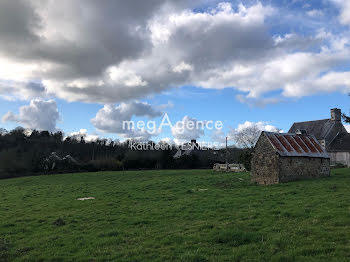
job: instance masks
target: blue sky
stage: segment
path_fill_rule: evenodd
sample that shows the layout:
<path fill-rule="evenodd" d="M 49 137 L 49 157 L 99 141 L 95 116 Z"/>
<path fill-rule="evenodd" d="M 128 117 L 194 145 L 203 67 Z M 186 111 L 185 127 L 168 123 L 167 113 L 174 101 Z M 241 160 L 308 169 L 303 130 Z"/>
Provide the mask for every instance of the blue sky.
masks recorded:
<path fill-rule="evenodd" d="M 0 34 L 4 37 L 0 47 L 0 105 L 1 127 L 9 130 L 19 125 L 27 128 L 53 131 L 62 130 L 66 135 L 80 133 L 88 138 L 90 135 L 114 139 L 139 138 L 157 140 L 167 138 L 179 143 L 194 138 L 203 141 L 213 141 L 212 131 L 189 132 L 178 138 L 175 131 L 166 128 L 157 136 L 143 136 L 139 130 L 127 132 L 120 129 L 120 123 L 125 120 L 154 120 L 159 124 L 163 113 L 167 112 L 172 122 L 183 121 L 185 117 L 196 120 L 221 120 L 224 124 L 221 136 L 228 136 L 247 125 L 258 125 L 261 129 L 274 127 L 287 131 L 293 122 L 329 118 L 331 108 L 337 107 L 348 113 L 350 108 L 350 50 L 350 5 L 346 0 L 298 1 L 220 1 L 202 0 L 190 4 L 186 1 L 170 1 L 166 4 L 162 1 L 144 7 L 140 4 L 108 2 L 99 6 L 90 1 L 52 5 L 48 2 L 40 5 L 32 1 L 5 1 L 0 4 L 0 22 L 6 20 L 6 26 L 0 26 Z M 80 5 L 88 11 L 85 17 L 77 17 Z M 15 6 L 19 14 L 10 14 L 11 7 Z M 118 10 L 128 10 L 119 15 Z"/>
<path fill-rule="evenodd" d="M 190 87 L 186 87 L 175 90 L 164 95 L 156 95 L 149 99 L 145 99 L 148 103 L 161 104 L 167 104 L 170 100 L 175 106 L 165 109 L 172 122 L 180 121 L 184 116 L 189 114 L 196 119 L 205 119 L 219 120 L 224 123 L 224 131 L 228 132 L 230 127 L 236 127 L 245 121 L 256 122 L 262 121 L 278 127 L 287 132 L 293 122 L 330 118 L 330 108 L 341 108 L 345 111 L 349 109 L 350 98 L 343 94 L 336 93 L 324 95 L 319 95 L 309 96 L 276 104 L 267 105 L 263 107 L 251 106 L 241 103 L 235 99 L 236 92 L 230 89 L 218 90 L 205 90 L 198 88 Z M 57 100 L 58 109 L 62 116 L 62 120 L 58 122 L 58 128 L 68 133 L 74 132 L 83 128 L 88 130 L 88 133 L 95 133 L 97 129 L 89 122 L 102 107 L 100 104 L 89 104 L 77 102 L 67 102 L 63 100 Z M 9 111 L 17 111 L 19 107 L 27 104 L 27 101 L 22 101 L 10 102 L 2 99 L 1 109 L 0 113 L 3 115 Z M 171 137 L 171 129 L 165 128 L 163 132 L 155 140 Z M 9 130 L 15 128 L 19 124 L 13 123 L 3 123 L 1 126 Z M 103 137 L 115 139 L 120 137 L 114 134 L 103 134 Z M 205 136 L 201 138 L 204 141 L 211 140 L 209 131 L 207 131 Z M 155 119 L 159 126 L 161 117 Z"/>

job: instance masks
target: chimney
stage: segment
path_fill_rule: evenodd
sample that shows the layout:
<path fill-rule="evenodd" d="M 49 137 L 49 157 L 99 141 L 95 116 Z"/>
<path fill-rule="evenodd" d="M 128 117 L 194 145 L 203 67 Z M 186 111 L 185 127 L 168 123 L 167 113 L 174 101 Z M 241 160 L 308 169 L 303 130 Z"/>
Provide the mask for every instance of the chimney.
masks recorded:
<path fill-rule="evenodd" d="M 335 108 L 333 109 L 331 109 L 331 120 L 334 121 L 341 122 L 341 109 Z"/>

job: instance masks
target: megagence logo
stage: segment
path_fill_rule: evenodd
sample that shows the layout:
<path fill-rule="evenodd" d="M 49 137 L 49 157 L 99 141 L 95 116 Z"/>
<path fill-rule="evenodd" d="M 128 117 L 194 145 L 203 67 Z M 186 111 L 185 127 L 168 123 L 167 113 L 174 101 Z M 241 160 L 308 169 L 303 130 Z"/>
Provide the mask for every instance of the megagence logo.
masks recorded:
<path fill-rule="evenodd" d="M 169 118 L 168 114 L 165 113 L 159 126 L 157 126 L 156 122 L 152 120 L 153 121 L 145 121 L 147 122 L 141 120 L 136 122 L 134 121 L 123 121 L 122 126 L 123 130 L 133 130 L 137 129 L 144 130 L 152 135 L 156 134 L 161 131 L 164 127 L 168 127 L 172 129 L 175 128 L 177 133 L 182 134 L 187 130 L 191 131 L 192 130 L 198 130 L 203 129 L 212 130 L 214 129 L 219 130 L 223 128 L 223 123 L 220 121 L 215 121 L 215 122 L 211 120 L 199 121 L 198 120 L 194 121 L 190 119 L 187 121 L 178 121 L 174 126 Z"/>
<path fill-rule="evenodd" d="M 130 141 L 129 148 L 132 150 L 140 150 L 138 151 L 147 150 L 153 151 L 166 150 L 170 150 L 174 149 L 179 150 L 199 150 L 203 151 L 212 150 L 219 150 L 220 148 L 220 143 L 216 142 L 200 142 L 192 144 L 187 143 L 183 144 L 174 144 L 160 143 L 156 144 L 154 143 L 144 142 Z"/>

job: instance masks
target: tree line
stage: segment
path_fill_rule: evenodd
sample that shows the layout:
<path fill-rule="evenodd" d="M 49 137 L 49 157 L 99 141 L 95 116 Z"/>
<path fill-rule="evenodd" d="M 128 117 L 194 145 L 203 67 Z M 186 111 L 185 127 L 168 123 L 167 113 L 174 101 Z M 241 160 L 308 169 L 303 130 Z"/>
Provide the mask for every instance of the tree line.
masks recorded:
<path fill-rule="evenodd" d="M 63 132 L 56 132 L 40 131 L 34 130 L 29 133 L 24 129 L 19 127 L 9 131 L 0 128 L 0 178 L 6 178 L 30 175 L 36 175 L 52 173 L 57 173 L 99 171 L 108 171 L 142 169 L 181 169 L 204 168 L 212 168 L 215 163 L 225 163 L 226 149 L 215 151 L 208 149 L 196 154 L 185 155 L 177 159 L 173 157 L 176 153 L 178 149 L 169 145 L 164 147 L 164 144 L 161 150 L 132 150 L 130 144 L 136 141 L 128 140 L 122 142 L 104 139 L 98 139 L 95 141 L 85 141 L 83 137 L 64 137 Z M 66 164 L 57 165 L 47 164 L 54 151 L 57 156 L 63 157 L 68 155 L 78 162 L 78 166 L 68 162 L 61 162 Z M 245 152 L 243 149 L 235 148 L 229 148 L 229 163 L 238 163 Z M 155 142 L 149 140 L 149 145 L 155 145 Z"/>

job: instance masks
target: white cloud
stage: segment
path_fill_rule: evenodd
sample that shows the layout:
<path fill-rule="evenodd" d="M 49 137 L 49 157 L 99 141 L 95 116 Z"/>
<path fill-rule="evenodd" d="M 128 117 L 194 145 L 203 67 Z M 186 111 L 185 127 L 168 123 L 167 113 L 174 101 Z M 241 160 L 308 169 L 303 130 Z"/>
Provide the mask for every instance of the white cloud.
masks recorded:
<path fill-rule="evenodd" d="M 140 76 L 137 76 L 134 72 L 126 70 L 121 70 L 121 69 L 114 66 L 109 69 L 109 75 L 111 80 L 116 83 L 120 83 L 128 87 L 141 86 L 147 86 L 148 83 L 147 82 L 142 80 Z"/>
<path fill-rule="evenodd" d="M 235 128 L 230 127 L 227 133 L 224 133 L 223 130 L 216 130 L 211 134 L 211 138 L 213 142 L 219 142 L 221 147 L 225 146 L 226 140 L 226 136 L 228 139 L 228 143 L 230 144 L 235 143 L 236 138 L 236 134 L 240 132 L 244 132 L 246 130 L 252 129 L 254 130 L 272 132 L 282 132 L 284 131 L 280 129 L 275 126 L 269 124 L 269 123 L 263 121 L 255 122 L 247 121 L 245 122 L 240 124 Z"/>
<path fill-rule="evenodd" d="M 82 136 L 86 142 L 97 141 L 95 140 L 99 139 L 99 135 L 93 134 L 88 134 L 88 133 L 87 129 L 80 129 L 80 130 L 76 132 L 72 132 L 67 135 L 70 137 L 72 137 L 78 139 L 76 140 L 80 140 Z"/>
<path fill-rule="evenodd" d="M 247 92 L 247 98 L 259 98 L 264 94 L 273 91 L 281 90 L 284 97 L 296 97 L 305 95 L 309 95 L 321 92 L 349 91 L 350 87 L 346 77 L 337 78 L 329 77 L 331 82 L 324 82 L 323 86 L 321 83 L 325 77 L 336 74 L 346 76 L 348 72 L 335 73 L 327 70 L 333 66 L 346 62 L 350 55 L 348 50 L 344 49 L 340 51 L 326 50 L 318 54 L 299 52 L 276 57 L 262 63 L 258 63 L 248 65 L 244 75 L 238 73 L 234 67 L 228 71 L 219 71 L 219 69 L 214 69 L 213 72 L 216 76 L 205 82 L 201 82 L 201 85 L 209 87 L 215 85 L 223 88 L 229 85 L 237 86 L 240 91 Z M 323 72 L 327 72 L 326 76 L 319 76 Z M 326 83 L 331 87 L 325 87 Z"/>
<path fill-rule="evenodd" d="M 252 107 L 258 107 L 262 108 L 269 104 L 275 104 L 280 103 L 284 100 L 282 98 L 276 97 L 263 98 L 263 97 L 258 99 L 250 97 L 247 97 L 243 95 L 236 95 L 236 99 L 242 103 L 245 103 Z"/>
<path fill-rule="evenodd" d="M 346 129 L 349 134 L 350 132 L 350 124 L 344 124 L 344 126 Z"/>
<path fill-rule="evenodd" d="M 273 126 L 261 121 L 259 122 L 252 122 L 246 121 L 245 123 L 238 125 L 237 129 L 234 132 L 233 136 L 235 141 L 238 146 L 242 147 L 246 147 L 250 148 L 254 147 L 262 131 L 275 132 L 282 132 L 282 130 L 280 130 L 274 126 Z"/>
<path fill-rule="evenodd" d="M 30 99 L 34 97 L 45 97 L 45 88 L 42 83 L 34 82 L 23 82 L 5 81 L 1 81 L 0 79 L 0 97 L 7 100 L 18 100 L 16 99 L 26 100 Z"/>
<path fill-rule="evenodd" d="M 182 120 L 179 121 L 174 124 L 171 130 L 174 140 L 176 144 L 180 144 L 191 141 L 193 139 L 198 139 L 202 136 L 204 135 L 205 123 L 205 121 L 198 121 L 197 119 L 189 117 L 190 116 L 184 116 Z M 193 125 L 188 123 L 190 122 L 194 124 Z"/>
<path fill-rule="evenodd" d="M 163 142 L 169 145 L 174 145 L 175 143 L 173 139 L 171 138 L 166 137 L 166 138 L 161 139 L 160 142 Z"/>
<path fill-rule="evenodd" d="M 323 16 L 323 12 L 320 10 L 312 9 L 314 10 L 307 11 L 307 15 L 311 17 L 318 17 Z"/>
<path fill-rule="evenodd" d="M 186 85 L 192 85 L 205 88 L 233 88 L 241 92 L 238 100 L 254 105 L 280 102 L 286 98 L 310 95 L 322 92 L 342 92 L 350 90 L 347 78 L 349 72 L 339 69 L 350 60 L 349 39 L 345 34 L 334 35 L 319 27 L 307 37 L 288 32 L 280 36 L 273 36 L 265 18 L 279 14 L 278 10 L 258 2 L 250 6 L 241 4 L 234 6 L 229 3 L 222 3 L 201 12 L 193 11 L 195 6 L 202 1 L 104 1 L 103 4 L 92 1 L 20 1 L 2 0 L 0 4 L 0 33 L 2 37 L 0 47 L 0 96 L 10 99 L 18 98 L 25 99 L 53 96 L 67 100 L 109 104 L 144 97 L 153 93 L 159 93 L 171 88 Z M 341 23 L 350 23 L 350 4 L 346 1 L 334 0 L 341 8 Z M 308 20 L 318 15 L 320 10 L 310 10 Z M 40 83 L 37 88 L 30 87 L 28 83 Z M 265 96 L 272 92 L 278 95 L 266 98 Z M 321 82 L 329 79 L 328 87 Z"/>
<path fill-rule="evenodd" d="M 235 131 L 238 132 L 245 130 L 247 128 L 255 127 L 261 131 L 274 132 L 280 132 L 282 131 L 278 128 L 274 126 L 262 121 L 257 122 L 253 122 L 247 121 L 245 123 L 239 124 Z"/>
<path fill-rule="evenodd" d="M 191 65 L 184 62 L 181 62 L 181 63 L 174 67 L 173 70 L 176 73 L 182 73 L 184 71 L 193 71 L 193 66 L 191 66 Z"/>
<path fill-rule="evenodd" d="M 26 128 L 40 130 L 46 130 L 51 132 L 56 131 L 56 127 L 57 121 L 61 118 L 57 108 L 56 102 L 52 100 L 42 101 L 44 100 L 31 100 L 30 104 L 19 108 L 19 114 L 17 115 L 11 112 L 9 112 L 3 116 L 2 120 L 5 122 L 16 122 L 22 125 Z"/>
<path fill-rule="evenodd" d="M 316 79 L 308 79 L 295 83 L 287 84 L 283 95 L 293 97 L 291 96 L 300 97 L 321 92 L 325 93 L 335 91 L 341 92 L 345 94 L 346 93 L 350 92 L 350 72 L 330 72 Z"/>
<path fill-rule="evenodd" d="M 146 128 L 137 129 L 137 121 L 133 129 L 129 129 L 123 126 L 123 121 L 130 121 L 134 116 L 138 117 L 145 116 L 149 118 L 153 118 L 161 116 L 161 112 L 156 108 L 152 107 L 149 103 L 137 102 L 122 103 L 118 106 L 110 105 L 106 105 L 101 109 L 97 113 L 95 117 L 91 119 L 91 123 L 101 132 L 118 134 L 124 138 L 133 138 L 141 140 L 146 140 L 150 138 L 154 134 L 150 134 Z"/>
<path fill-rule="evenodd" d="M 349 24 L 350 26 L 350 2 L 347 0 L 330 0 L 337 4 L 340 8 L 340 14 L 339 18 L 340 22 L 344 24 Z"/>
<path fill-rule="evenodd" d="M 5 34 L 0 45 L 0 59 L 7 70 L 0 74 L 0 80 L 15 80 L 21 82 L 38 79 L 43 83 L 42 95 L 51 95 L 71 101 L 110 103 L 119 102 L 140 97 L 176 86 L 198 82 L 196 78 L 206 76 L 201 73 L 232 60 L 245 61 L 273 46 L 264 24 L 264 17 L 271 14 L 272 9 L 259 3 L 250 7 L 240 6 L 236 12 L 229 3 L 221 3 L 215 8 L 199 13 L 191 11 L 193 4 L 186 1 L 156 1 L 136 5 L 133 1 L 125 2 L 106 1 L 103 5 L 84 1 L 84 3 L 67 1 L 38 3 L 34 1 L 24 4 L 20 2 L 16 4 L 7 0 L 1 3 L 0 10 L 5 10 L 8 5 L 13 5 L 14 10 L 26 11 L 21 18 L 22 25 L 25 30 L 14 31 L 7 38 Z M 21 41 L 14 41 L 25 37 L 31 39 L 30 48 Z M 7 13 L 1 18 L 11 20 L 12 16 Z M 7 28 L 0 28 L 0 33 L 5 33 Z M 190 77 L 195 70 L 195 80 Z M 14 96 L 22 96 L 17 92 Z M 66 16 L 62 19 L 63 12 Z M 24 65 L 18 68 L 18 64 Z"/>
<path fill-rule="evenodd" d="M 212 142 L 217 143 L 219 143 L 219 147 L 225 147 L 226 145 L 226 136 L 227 138 L 228 145 L 229 145 L 233 144 L 234 140 L 234 134 L 233 129 L 231 129 L 225 134 L 223 130 L 222 129 L 220 130 L 215 130 L 212 132 L 210 137 L 211 137 Z"/>

